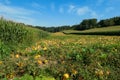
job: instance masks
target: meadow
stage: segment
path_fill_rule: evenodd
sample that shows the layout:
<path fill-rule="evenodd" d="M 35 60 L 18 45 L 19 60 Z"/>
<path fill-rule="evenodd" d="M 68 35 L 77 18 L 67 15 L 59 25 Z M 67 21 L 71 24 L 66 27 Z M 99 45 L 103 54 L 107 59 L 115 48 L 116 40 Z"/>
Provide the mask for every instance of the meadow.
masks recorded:
<path fill-rule="evenodd" d="M 0 24 L 4 23 L 6 25 L 4 26 L 0 26 L 0 31 L 1 29 L 0 36 L 0 80 L 120 80 L 120 50 L 120 36 L 114 36 L 94 35 L 75 35 L 71 34 L 67 35 L 62 33 L 63 32 L 54 33 L 50 33 L 39 30 L 35 28 L 27 27 L 24 26 L 26 25 L 10 22 L 11 24 L 6 23 L 9 21 L 2 20 Z M 10 40 L 8 42 L 8 38 L 9 36 Z M 10 35 L 8 34 L 13 34 L 14 32 L 14 35 Z M 20 36 L 17 38 L 18 34 Z M 9 26 L 9 28 L 7 27 L 5 26 Z M 15 31 L 18 30 L 17 32 Z"/>

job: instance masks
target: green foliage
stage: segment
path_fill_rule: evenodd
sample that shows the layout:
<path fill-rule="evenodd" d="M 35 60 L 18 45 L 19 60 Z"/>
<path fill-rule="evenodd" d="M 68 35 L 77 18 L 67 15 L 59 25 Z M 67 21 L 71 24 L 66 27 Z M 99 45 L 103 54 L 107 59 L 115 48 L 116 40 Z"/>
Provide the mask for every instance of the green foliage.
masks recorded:
<path fill-rule="evenodd" d="M 1 40 L 7 43 L 9 42 L 14 43 L 12 42 L 16 43 L 20 43 L 24 42 L 24 39 L 26 39 L 26 35 L 28 34 L 28 30 L 24 29 L 26 28 L 22 26 L 25 26 L 22 24 L 18 24 L 11 21 L 7 21 L 3 19 L 0 19 L 0 36 Z"/>
<path fill-rule="evenodd" d="M 33 76 L 26 74 L 22 77 L 20 78 L 16 78 L 12 80 L 56 80 L 54 78 L 47 76 L 43 76 L 41 75 L 37 77 L 33 78 Z"/>
<path fill-rule="evenodd" d="M 21 23 L 16 23 L 12 21 L 8 21 L 2 18 L 0 20 L 0 36 L 1 40 L 7 43 L 23 43 L 29 41 L 27 40 L 31 40 L 31 43 L 33 41 L 47 36 L 48 34 L 45 32 L 44 31 L 29 27 Z"/>
<path fill-rule="evenodd" d="M 4 58 L 9 55 L 10 51 L 10 50 L 0 39 L 0 60 Z"/>
<path fill-rule="evenodd" d="M 97 19 L 86 19 L 84 20 L 80 23 L 79 30 L 83 30 L 93 28 L 97 26 Z"/>
<path fill-rule="evenodd" d="M 113 26 L 120 25 L 120 17 L 113 17 L 113 18 L 101 20 L 98 22 L 97 23 L 97 19 L 84 19 L 81 23 L 77 25 L 73 25 L 74 29 L 77 30 L 84 30 L 94 28 L 100 27 L 104 27 Z"/>
<path fill-rule="evenodd" d="M 0 38 L 2 42 L 10 48 L 12 49 L 10 50 L 15 50 L 16 48 L 17 45 L 17 48 L 22 46 L 21 45 L 25 47 L 28 45 L 32 45 L 30 44 L 34 43 L 39 40 L 48 36 L 48 33 L 44 31 L 31 27 L 22 23 L 18 23 L 11 21 L 6 20 L 2 18 L 0 18 Z"/>
<path fill-rule="evenodd" d="M 120 17 L 113 17 L 113 18 L 102 20 L 98 22 L 98 27 L 104 27 L 111 26 L 120 25 Z"/>
<path fill-rule="evenodd" d="M 55 80 L 53 77 L 40 75 L 40 76 L 35 78 L 35 80 Z"/>

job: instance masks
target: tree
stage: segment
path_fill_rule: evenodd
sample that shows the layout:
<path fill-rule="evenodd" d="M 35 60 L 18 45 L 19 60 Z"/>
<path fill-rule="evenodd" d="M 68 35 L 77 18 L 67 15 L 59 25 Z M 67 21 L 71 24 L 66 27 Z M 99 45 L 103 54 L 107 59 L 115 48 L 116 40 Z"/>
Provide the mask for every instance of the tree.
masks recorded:
<path fill-rule="evenodd" d="M 93 28 L 97 26 L 97 19 L 86 19 L 82 21 L 80 25 L 81 29 L 83 30 Z"/>
<path fill-rule="evenodd" d="M 115 17 L 113 18 L 115 25 L 120 25 L 120 17 Z"/>
<path fill-rule="evenodd" d="M 91 19 L 90 18 L 89 23 L 90 28 L 93 28 L 97 26 L 97 19 Z"/>

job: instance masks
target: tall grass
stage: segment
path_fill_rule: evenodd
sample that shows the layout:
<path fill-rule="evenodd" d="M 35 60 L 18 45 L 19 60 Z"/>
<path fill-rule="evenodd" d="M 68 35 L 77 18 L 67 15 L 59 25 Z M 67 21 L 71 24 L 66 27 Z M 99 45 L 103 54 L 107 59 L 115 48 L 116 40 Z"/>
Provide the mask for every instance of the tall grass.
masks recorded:
<path fill-rule="evenodd" d="M 14 49 L 13 50 L 19 47 L 20 45 L 20 47 L 24 47 L 28 45 L 32 44 L 38 41 L 43 38 L 47 37 L 49 34 L 47 32 L 37 29 L 33 27 L 30 27 L 22 23 L 12 22 L 14 21 L 8 20 L 7 20 L 1 17 L 0 20 L 0 41 L 6 45 L 10 48 Z"/>

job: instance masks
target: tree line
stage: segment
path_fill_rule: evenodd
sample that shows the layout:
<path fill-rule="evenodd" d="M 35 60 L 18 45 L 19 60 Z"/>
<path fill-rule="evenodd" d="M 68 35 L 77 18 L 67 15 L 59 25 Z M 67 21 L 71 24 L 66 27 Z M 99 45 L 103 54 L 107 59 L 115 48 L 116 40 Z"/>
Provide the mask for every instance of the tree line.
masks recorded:
<path fill-rule="evenodd" d="M 95 18 L 91 19 L 85 19 L 79 24 L 74 25 L 70 26 L 69 25 L 54 27 L 48 27 L 34 26 L 37 28 L 50 32 L 59 32 L 65 30 L 72 30 L 70 29 L 75 30 L 84 30 L 93 28 L 97 28 L 104 27 L 113 26 L 120 25 L 120 17 L 112 17 L 114 18 L 104 19 L 99 21 Z"/>
<path fill-rule="evenodd" d="M 52 27 L 46 27 L 34 26 L 37 28 L 41 29 L 45 31 L 52 32 L 60 32 L 60 31 L 72 29 L 71 26 L 69 26 L 65 25 L 65 26 Z"/>
<path fill-rule="evenodd" d="M 111 26 L 115 26 L 120 25 L 120 16 L 116 16 L 118 17 L 115 17 L 107 19 L 103 19 L 99 21 L 95 18 L 90 19 L 86 19 L 82 20 L 83 21 L 78 24 L 72 25 L 73 26 L 67 25 L 62 26 L 50 27 L 45 27 L 39 26 L 27 25 L 23 23 L 19 23 L 19 24 L 30 27 L 41 29 L 45 31 L 52 32 L 59 32 L 65 30 L 84 30 L 94 28 L 107 27 Z M 0 19 L 5 19 L 2 17 L 0 17 Z"/>

